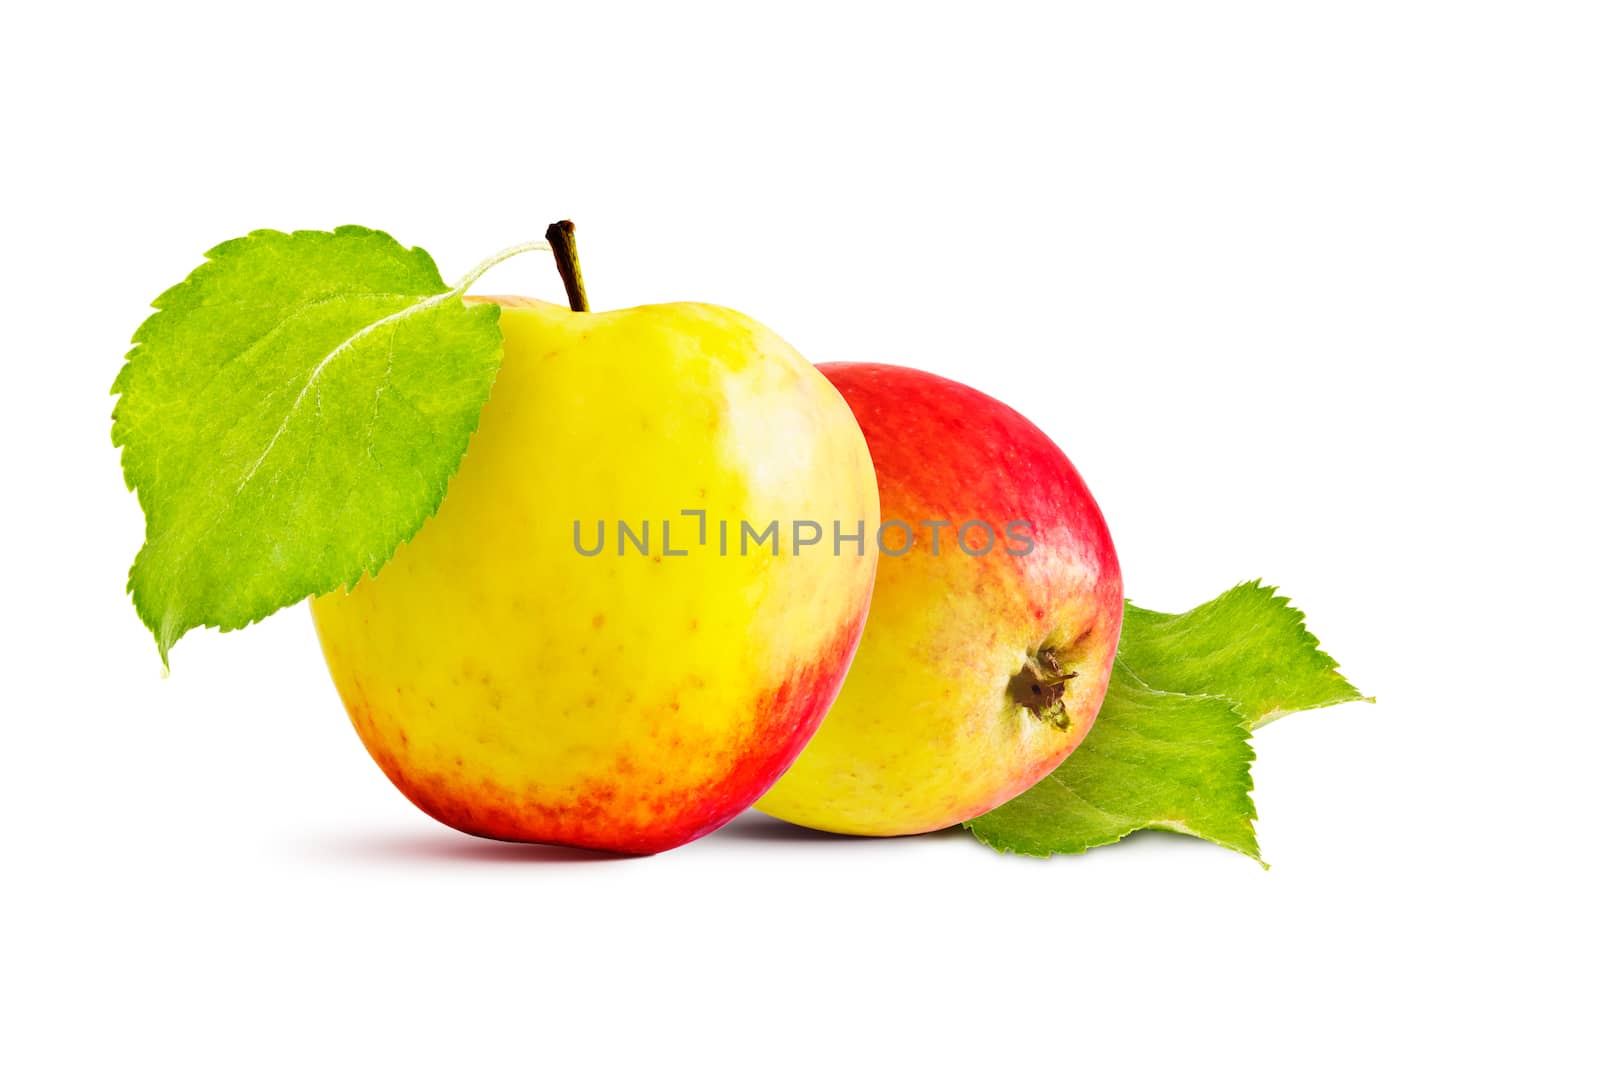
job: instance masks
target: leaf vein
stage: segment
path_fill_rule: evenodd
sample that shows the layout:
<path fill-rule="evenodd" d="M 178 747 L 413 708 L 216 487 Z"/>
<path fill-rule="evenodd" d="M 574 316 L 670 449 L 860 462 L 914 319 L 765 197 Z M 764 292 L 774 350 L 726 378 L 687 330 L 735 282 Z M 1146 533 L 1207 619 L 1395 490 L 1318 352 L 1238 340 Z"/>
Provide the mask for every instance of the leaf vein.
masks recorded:
<path fill-rule="evenodd" d="M 385 325 L 392 325 L 397 329 L 399 323 L 412 315 L 439 305 L 449 298 L 458 294 L 456 290 L 449 290 L 393 313 L 363 327 L 332 349 L 312 370 L 307 380 L 285 414 L 265 448 L 235 489 L 235 497 L 249 484 L 273 450 L 306 396 L 326 369 L 335 359 L 351 350 L 366 337 Z"/>

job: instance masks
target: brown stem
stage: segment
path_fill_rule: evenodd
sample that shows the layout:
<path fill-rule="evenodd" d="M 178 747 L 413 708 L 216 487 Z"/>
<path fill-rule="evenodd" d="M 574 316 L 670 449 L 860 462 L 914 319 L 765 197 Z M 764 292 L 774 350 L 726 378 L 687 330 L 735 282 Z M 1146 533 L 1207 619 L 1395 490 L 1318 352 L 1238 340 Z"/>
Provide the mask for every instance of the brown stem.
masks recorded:
<path fill-rule="evenodd" d="M 546 240 L 550 243 L 567 295 L 571 311 L 586 312 L 590 310 L 585 290 L 574 237 L 575 226 L 569 219 L 550 224 L 545 233 Z"/>

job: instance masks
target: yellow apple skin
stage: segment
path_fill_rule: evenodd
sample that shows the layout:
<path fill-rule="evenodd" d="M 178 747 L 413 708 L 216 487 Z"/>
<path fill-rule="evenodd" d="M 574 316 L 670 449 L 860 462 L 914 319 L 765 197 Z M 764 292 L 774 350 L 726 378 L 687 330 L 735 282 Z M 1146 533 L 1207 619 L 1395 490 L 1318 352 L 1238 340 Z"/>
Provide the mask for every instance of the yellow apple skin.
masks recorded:
<path fill-rule="evenodd" d="M 857 416 L 876 464 L 885 534 L 867 627 L 844 687 L 822 726 L 793 767 L 755 806 L 764 813 L 808 827 L 846 834 L 884 836 L 934 831 L 982 814 L 1036 784 L 1074 750 L 1092 726 L 1106 690 L 1123 617 L 1121 571 L 1104 518 L 1078 472 L 1046 435 L 1010 407 L 958 383 L 910 368 L 866 363 L 820 364 Z M 1019 689 L 1046 651 L 1065 678 L 1054 722 L 1018 701 Z M 963 524 L 986 521 L 996 535 L 990 551 L 970 554 L 956 544 Z M 1026 521 L 1031 548 L 1006 534 L 1012 521 Z M 975 525 L 966 532 L 969 547 L 987 543 Z M 935 550 L 935 528 L 922 525 L 943 520 L 942 550 Z M 915 538 L 909 543 L 896 521 L 907 523 Z"/>
<path fill-rule="evenodd" d="M 772 332 L 742 314 L 704 304 L 673 304 L 579 314 L 538 301 L 499 296 L 505 360 L 476 432 L 440 509 L 376 576 L 312 601 L 312 614 L 333 679 L 362 742 L 391 781 L 422 810 L 459 830 L 486 837 L 642 853 L 661 852 L 711 831 L 753 802 L 797 757 L 837 692 L 862 630 L 876 563 L 877 492 L 869 452 L 850 410 L 826 379 Z M 780 521 L 780 554 L 765 544 L 740 555 L 740 520 L 757 528 Z M 636 531 L 649 520 L 649 553 L 618 554 L 617 519 Z M 829 533 L 823 544 L 795 552 L 790 522 L 820 522 Z M 833 520 L 848 534 L 864 523 L 864 545 L 831 550 Z M 604 550 L 590 558 L 575 547 L 575 521 L 585 550 L 594 548 L 598 522 L 606 525 Z M 729 554 L 720 553 L 719 520 L 730 521 Z M 706 511 L 705 544 L 698 519 L 684 509 Z"/>

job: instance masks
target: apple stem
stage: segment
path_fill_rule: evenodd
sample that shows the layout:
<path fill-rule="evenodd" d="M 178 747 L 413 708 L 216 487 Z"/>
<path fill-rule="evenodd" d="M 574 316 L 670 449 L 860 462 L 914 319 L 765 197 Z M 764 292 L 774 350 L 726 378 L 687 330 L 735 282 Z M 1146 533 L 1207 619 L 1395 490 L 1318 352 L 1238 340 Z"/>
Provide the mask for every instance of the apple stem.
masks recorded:
<path fill-rule="evenodd" d="M 575 242 L 575 224 L 568 219 L 549 224 L 545 236 L 550 245 L 567 294 L 570 308 L 575 312 L 586 312 L 590 310 L 585 290 Z"/>

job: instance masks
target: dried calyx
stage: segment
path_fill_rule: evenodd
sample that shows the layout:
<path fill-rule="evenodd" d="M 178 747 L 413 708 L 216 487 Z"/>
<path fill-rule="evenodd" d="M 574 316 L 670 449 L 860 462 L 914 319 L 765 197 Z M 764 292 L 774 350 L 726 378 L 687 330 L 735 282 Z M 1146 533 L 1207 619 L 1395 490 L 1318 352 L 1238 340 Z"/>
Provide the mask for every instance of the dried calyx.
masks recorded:
<path fill-rule="evenodd" d="M 1064 731 L 1071 728 L 1071 722 L 1066 710 L 1064 699 L 1068 682 L 1078 676 L 1077 671 L 1064 668 L 1057 650 L 1049 647 L 1040 649 L 1026 661 L 1022 668 L 1012 679 L 1007 693 L 1014 702 L 1026 708 L 1042 722 Z"/>

